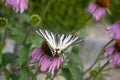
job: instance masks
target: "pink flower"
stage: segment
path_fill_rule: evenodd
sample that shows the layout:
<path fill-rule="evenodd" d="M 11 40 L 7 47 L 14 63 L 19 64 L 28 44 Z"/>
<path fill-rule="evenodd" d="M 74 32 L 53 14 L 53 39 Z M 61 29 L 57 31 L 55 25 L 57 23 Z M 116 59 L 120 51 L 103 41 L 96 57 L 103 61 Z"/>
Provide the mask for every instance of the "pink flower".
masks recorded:
<path fill-rule="evenodd" d="M 6 0 L 6 5 L 11 6 L 13 9 L 14 10 L 17 12 L 19 12 L 19 10 L 21 14 L 22 13 L 28 8 L 28 0 Z"/>
<path fill-rule="evenodd" d="M 107 9 L 107 8 L 100 5 L 96 2 L 94 2 L 90 3 L 90 4 L 86 10 L 88 13 L 92 14 L 92 16 L 97 20 L 95 21 L 100 21 L 106 13 Z"/>
<path fill-rule="evenodd" d="M 42 30 L 40 29 L 36 31 L 38 35 L 42 37 L 45 40 L 42 43 L 41 47 L 34 49 L 30 54 L 31 62 L 30 60 L 30 65 L 32 64 L 33 66 L 34 62 L 38 61 L 39 65 L 38 65 L 41 71 L 45 72 L 52 73 L 53 76 L 55 72 L 55 71 L 59 69 L 62 64 L 64 60 L 64 54 L 68 49 L 68 48 L 74 44 L 78 43 L 82 41 L 84 41 L 80 38 L 75 36 L 63 34 L 62 35 L 60 34 L 53 33 L 46 30 Z"/>
<path fill-rule="evenodd" d="M 120 21 L 115 22 L 113 25 L 112 25 L 107 28 L 107 29 L 111 36 L 115 39 L 120 39 Z"/>
<path fill-rule="evenodd" d="M 120 39 L 118 40 L 116 40 L 115 44 L 114 44 L 107 48 L 104 54 L 105 58 L 106 57 L 110 56 L 110 61 L 108 62 L 112 63 L 117 66 L 120 66 Z"/>
<path fill-rule="evenodd" d="M 62 56 L 56 56 L 52 57 L 49 55 L 47 54 L 49 53 L 44 53 L 44 49 L 43 51 L 44 48 L 41 48 L 44 46 L 42 45 L 43 46 L 34 49 L 30 54 L 30 58 L 31 58 L 30 62 L 30 66 L 31 66 L 35 63 L 34 62 L 38 61 L 39 63 L 39 67 L 42 72 L 52 73 L 53 76 L 54 74 L 54 72 L 59 69 L 64 60 Z"/>

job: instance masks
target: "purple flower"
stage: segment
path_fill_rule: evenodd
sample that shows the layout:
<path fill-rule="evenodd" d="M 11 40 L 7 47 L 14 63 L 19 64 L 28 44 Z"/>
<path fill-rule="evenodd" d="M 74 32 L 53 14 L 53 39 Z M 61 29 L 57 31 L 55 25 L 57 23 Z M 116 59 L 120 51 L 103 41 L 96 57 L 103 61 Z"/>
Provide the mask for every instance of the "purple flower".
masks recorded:
<path fill-rule="evenodd" d="M 30 60 L 30 65 L 31 67 L 34 63 L 34 62 L 38 61 L 39 63 L 39 67 L 41 71 L 49 73 L 53 73 L 51 74 L 54 75 L 54 72 L 60 68 L 60 67 L 63 62 L 63 57 L 61 56 L 57 56 L 53 57 L 53 58 L 48 55 L 44 53 L 41 47 L 39 47 L 35 49 L 30 53 L 31 62 Z"/>
<path fill-rule="evenodd" d="M 105 58 L 106 57 L 110 56 L 110 61 L 108 62 L 112 63 L 117 66 L 120 66 L 120 39 L 118 40 L 116 40 L 115 44 L 112 45 L 107 48 L 104 54 Z"/>
<path fill-rule="evenodd" d="M 90 4 L 86 10 L 88 13 L 92 14 L 92 16 L 97 20 L 95 21 L 100 21 L 106 13 L 107 9 L 107 8 L 100 5 L 96 2 L 94 2 L 90 3 Z"/>
<path fill-rule="evenodd" d="M 64 54 L 68 49 L 68 48 L 74 44 L 78 43 L 82 41 L 84 41 L 80 38 L 75 36 L 63 34 L 62 35 L 60 34 L 56 34 L 55 32 L 55 34 L 46 30 L 42 30 L 40 29 L 36 31 L 38 35 L 42 37 L 45 40 L 42 43 L 41 47 L 39 47 L 33 50 L 30 54 L 31 62 L 30 60 L 30 65 L 33 65 L 34 63 L 34 62 L 38 61 L 39 64 L 38 65 L 41 71 L 45 72 L 52 73 L 53 76 L 55 72 L 55 71 L 59 69 L 62 64 L 64 60 Z"/>
<path fill-rule="evenodd" d="M 113 25 L 112 25 L 107 28 L 107 29 L 111 36 L 115 39 L 120 39 L 120 21 L 115 22 Z"/>
<path fill-rule="evenodd" d="M 28 0 L 6 0 L 6 5 L 11 6 L 13 9 L 14 10 L 17 12 L 19 12 L 19 10 L 21 14 L 22 13 L 28 8 Z"/>

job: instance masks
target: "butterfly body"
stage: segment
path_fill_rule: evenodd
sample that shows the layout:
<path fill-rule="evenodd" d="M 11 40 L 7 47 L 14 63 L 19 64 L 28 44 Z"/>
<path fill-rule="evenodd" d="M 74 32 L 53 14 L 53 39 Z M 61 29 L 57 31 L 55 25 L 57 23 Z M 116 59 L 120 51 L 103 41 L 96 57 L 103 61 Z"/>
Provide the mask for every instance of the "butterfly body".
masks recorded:
<path fill-rule="evenodd" d="M 55 56 L 59 56 L 63 55 L 68 48 L 74 44 L 78 43 L 82 41 L 84 41 L 80 38 L 72 35 L 60 34 L 55 34 L 46 30 L 41 30 L 41 29 L 37 31 L 36 31 L 40 37 L 42 37 L 44 40 L 42 44 L 42 49 L 44 53 L 49 55 L 50 56 L 54 57 Z"/>
<path fill-rule="evenodd" d="M 45 54 L 49 56 L 49 57 L 53 57 L 52 53 L 47 42 L 44 40 L 42 43 L 42 44 L 41 48 L 44 53 Z M 56 55 L 56 57 L 60 55 L 58 55 L 59 49 L 56 49 L 55 57 Z"/>

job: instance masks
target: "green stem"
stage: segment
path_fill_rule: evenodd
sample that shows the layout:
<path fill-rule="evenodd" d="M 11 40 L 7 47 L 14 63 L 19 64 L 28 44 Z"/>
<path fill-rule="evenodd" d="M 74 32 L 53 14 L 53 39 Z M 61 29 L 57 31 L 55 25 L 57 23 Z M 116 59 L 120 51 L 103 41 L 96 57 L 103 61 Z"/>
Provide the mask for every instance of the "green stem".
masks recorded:
<path fill-rule="evenodd" d="M 54 79 L 56 75 L 57 74 L 53 75 L 51 79 L 49 80 L 54 80 Z"/>
<path fill-rule="evenodd" d="M 105 71 L 103 72 L 108 71 L 116 69 L 119 69 L 119 67 L 115 66 L 116 67 L 111 67 L 104 70 Z"/>
<path fill-rule="evenodd" d="M 86 23 L 90 20 L 92 16 L 88 17 L 80 26 L 85 26 Z M 82 28 L 80 27 L 78 27 L 72 31 L 72 34 L 76 34 L 78 32 L 80 32 L 78 31 Z"/>
<path fill-rule="evenodd" d="M 3 38 L 2 36 L 1 44 L 3 44 L 4 46 L 7 35 L 7 26 L 4 31 Z"/>
<path fill-rule="evenodd" d="M 61 68 L 62 64 L 60 67 L 51 78 L 50 80 L 54 80 L 54 79 L 56 76 L 58 72 Z M 62 65 L 64 63 L 63 61 Z"/>
<path fill-rule="evenodd" d="M 109 59 L 100 69 L 96 75 L 93 80 L 97 80 L 96 79 L 98 76 L 109 63 Z"/>
<path fill-rule="evenodd" d="M 35 80 L 36 77 L 39 71 L 39 68 L 38 68 L 32 77 L 31 80 Z"/>
<path fill-rule="evenodd" d="M 42 19 L 44 19 L 47 13 L 48 9 L 49 9 L 51 4 L 53 0 L 49 0 L 47 4 L 45 9 L 44 10 L 42 14 Z"/>
<path fill-rule="evenodd" d="M 23 45 L 25 45 L 28 38 L 32 30 L 29 30 L 25 37 L 24 42 L 23 40 Z"/>
<path fill-rule="evenodd" d="M 84 71 L 83 76 L 85 74 L 92 69 L 99 60 L 101 56 L 104 52 L 106 47 L 113 41 L 113 39 L 109 41 L 102 49 L 98 56 L 94 62 L 88 69 Z"/>
<path fill-rule="evenodd" d="M 90 17 L 87 18 L 85 22 L 84 20 L 84 24 L 83 22 L 80 26 L 85 26 L 86 23 L 93 17 L 91 13 Z M 78 27 L 77 29 L 73 30 L 72 34 L 73 32 L 73 34 L 77 34 L 77 31 L 78 33 L 81 28 Z M 96 7 L 96 9 L 92 12 L 94 13 L 98 7 Z"/>

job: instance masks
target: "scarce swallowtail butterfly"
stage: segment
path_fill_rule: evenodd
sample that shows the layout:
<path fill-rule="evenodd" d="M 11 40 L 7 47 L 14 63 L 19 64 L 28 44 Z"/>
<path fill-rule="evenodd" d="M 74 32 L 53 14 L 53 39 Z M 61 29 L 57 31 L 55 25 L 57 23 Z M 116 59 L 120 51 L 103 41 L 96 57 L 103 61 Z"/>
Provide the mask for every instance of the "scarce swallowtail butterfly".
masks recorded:
<path fill-rule="evenodd" d="M 80 42 L 83 41 L 81 38 L 76 36 L 64 34 L 55 34 L 46 30 L 42 30 L 40 29 L 36 31 L 39 36 L 43 39 L 46 41 L 44 42 L 47 42 L 48 47 L 50 51 L 51 52 L 53 57 L 56 55 L 63 55 L 67 49 L 71 46 Z M 46 50 L 46 52 L 50 52 L 48 51 Z"/>

